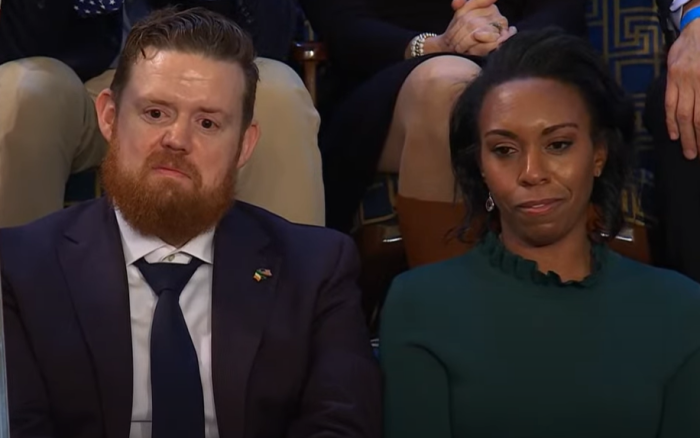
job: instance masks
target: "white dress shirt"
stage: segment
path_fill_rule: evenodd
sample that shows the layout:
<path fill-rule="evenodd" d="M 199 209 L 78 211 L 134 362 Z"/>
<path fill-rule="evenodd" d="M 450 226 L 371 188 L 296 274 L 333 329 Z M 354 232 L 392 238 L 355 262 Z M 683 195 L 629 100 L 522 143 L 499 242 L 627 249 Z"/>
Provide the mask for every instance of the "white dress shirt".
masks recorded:
<path fill-rule="evenodd" d="M 133 263 L 141 258 L 150 263 L 160 262 L 187 264 L 193 256 L 205 262 L 196 271 L 180 295 L 179 302 L 198 357 L 203 393 L 206 438 L 219 438 L 214 404 L 211 369 L 211 303 L 213 260 L 213 230 L 196 237 L 179 249 L 167 244 L 155 237 L 146 237 L 135 231 L 117 210 L 116 215 L 121 234 L 127 273 L 129 292 L 133 361 L 133 399 L 130 438 L 151 438 L 152 404 L 150 370 L 150 333 L 157 297 L 145 280 L 139 270 Z"/>
<path fill-rule="evenodd" d="M 680 30 L 680 24 L 683 12 L 683 6 L 691 0 L 673 0 L 671 7 L 671 15 L 673 23 L 676 29 Z"/>

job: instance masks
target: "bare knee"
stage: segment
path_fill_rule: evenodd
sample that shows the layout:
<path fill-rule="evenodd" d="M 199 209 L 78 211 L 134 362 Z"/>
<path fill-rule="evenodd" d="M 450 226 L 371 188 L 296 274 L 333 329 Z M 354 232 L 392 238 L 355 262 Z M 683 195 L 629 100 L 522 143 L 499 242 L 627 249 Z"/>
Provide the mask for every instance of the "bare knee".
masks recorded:
<path fill-rule="evenodd" d="M 443 56 L 430 59 L 417 67 L 407 79 L 401 90 L 395 113 L 394 123 L 398 122 L 404 135 L 400 149 L 394 154 L 398 160 L 399 173 L 401 177 L 399 181 L 399 191 L 404 195 L 424 199 L 451 202 L 454 198 L 454 179 L 450 170 L 451 164 L 449 149 L 449 115 L 457 97 L 481 70 L 476 64 L 466 59 L 452 56 Z"/>
<path fill-rule="evenodd" d="M 84 86 L 76 74 L 66 65 L 56 59 L 41 57 L 23 59 L 6 63 L 0 66 L 0 99 L 3 103 L 1 111 L 8 111 L 13 113 L 18 117 L 31 117 L 38 121 L 47 118 L 65 117 L 71 113 L 65 109 L 76 107 L 75 103 L 84 99 Z"/>
<path fill-rule="evenodd" d="M 399 98 L 401 104 L 408 107 L 400 109 L 407 109 L 411 111 L 429 111 L 433 113 L 437 108 L 447 112 L 451 111 L 451 104 L 459 93 L 480 73 L 480 67 L 468 59 L 455 56 L 440 56 L 428 60 L 417 66 L 407 78 L 402 87 Z"/>
<path fill-rule="evenodd" d="M 280 117 L 311 117 L 316 130 L 318 126 L 318 115 L 307 89 L 297 73 L 284 63 L 269 59 L 260 58 L 256 61 L 260 74 L 260 79 L 257 90 L 255 111 L 256 117 L 259 121 L 271 118 L 270 113 L 276 115 L 271 122 Z"/>

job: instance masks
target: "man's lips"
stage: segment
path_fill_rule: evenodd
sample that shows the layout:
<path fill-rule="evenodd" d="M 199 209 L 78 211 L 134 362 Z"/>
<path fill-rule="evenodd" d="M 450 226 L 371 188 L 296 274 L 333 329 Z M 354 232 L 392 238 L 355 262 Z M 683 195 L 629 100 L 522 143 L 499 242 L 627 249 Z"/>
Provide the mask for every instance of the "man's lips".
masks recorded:
<path fill-rule="evenodd" d="M 184 177 L 190 178 L 189 177 L 189 175 L 183 171 L 173 167 L 165 166 L 154 166 L 153 169 L 154 170 L 158 172 L 175 176 Z"/>

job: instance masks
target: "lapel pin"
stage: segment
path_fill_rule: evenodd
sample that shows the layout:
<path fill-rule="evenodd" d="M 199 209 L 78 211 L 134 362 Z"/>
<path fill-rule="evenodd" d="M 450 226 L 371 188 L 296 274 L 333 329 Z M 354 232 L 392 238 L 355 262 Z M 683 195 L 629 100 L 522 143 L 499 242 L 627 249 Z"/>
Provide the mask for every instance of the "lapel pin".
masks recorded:
<path fill-rule="evenodd" d="M 253 278 L 258 282 L 265 280 L 273 276 L 269 269 L 257 269 L 254 274 Z"/>

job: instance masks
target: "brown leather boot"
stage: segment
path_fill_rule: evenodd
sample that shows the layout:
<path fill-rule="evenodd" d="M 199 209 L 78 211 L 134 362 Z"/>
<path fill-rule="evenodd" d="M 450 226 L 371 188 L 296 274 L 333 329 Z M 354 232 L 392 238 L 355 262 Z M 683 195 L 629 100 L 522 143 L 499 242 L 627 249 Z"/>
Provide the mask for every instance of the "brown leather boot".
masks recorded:
<path fill-rule="evenodd" d="M 451 203 L 419 200 L 398 195 L 396 201 L 396 208 L 399 220 L 399 226 L 403 240 L 409 267 L 415 267 L 448 259 L 463 254 L 473 247 L 475 243 L 475 239 L 467 237 L 466 242 L 461 241 L 457 236 L 456 232 L 463 223 L 466 211 L 462 203 Z"/>

